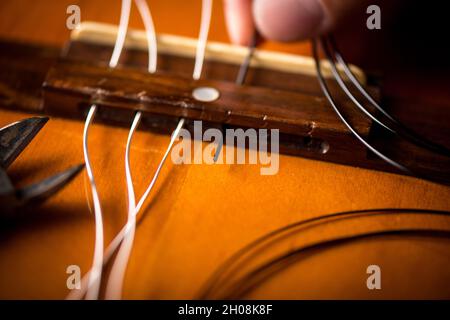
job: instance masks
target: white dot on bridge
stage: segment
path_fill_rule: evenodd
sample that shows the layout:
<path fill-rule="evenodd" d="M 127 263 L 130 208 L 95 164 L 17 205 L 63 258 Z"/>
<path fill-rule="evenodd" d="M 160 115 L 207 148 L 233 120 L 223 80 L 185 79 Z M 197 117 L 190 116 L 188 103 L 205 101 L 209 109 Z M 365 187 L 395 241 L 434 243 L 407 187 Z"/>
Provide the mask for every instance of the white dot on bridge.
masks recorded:
<path fill-rule="evenodd" d="M 218 90 L 214 88 L 210 87 L 198 87 L 193 90 L 192 94 L 193 98 L 197 100 L 197 101 L 208 102 L 212 102 L 216 100 L 220 97 L 220 94 Z"/>

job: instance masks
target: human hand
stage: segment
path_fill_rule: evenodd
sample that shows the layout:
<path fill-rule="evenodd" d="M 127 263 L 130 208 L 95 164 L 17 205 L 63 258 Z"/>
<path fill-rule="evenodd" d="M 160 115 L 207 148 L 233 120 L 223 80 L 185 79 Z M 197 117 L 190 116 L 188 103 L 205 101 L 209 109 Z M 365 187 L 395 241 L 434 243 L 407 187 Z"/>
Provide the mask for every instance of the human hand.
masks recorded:
<path fill-rule="evenodd" d="M 282 41 L 293 41 L 307 39 L 327 32 L 335 28 L 341 24 L 346 17 L 356 10 L 368 5 L 366 0 L 248 0 L 224 0 L 226 20 L 229 34 L 232 42 L 238 44 L 245 45 L 250 43 L 255 29 L 256 28 L 263 37 L 271 40 Z"/>

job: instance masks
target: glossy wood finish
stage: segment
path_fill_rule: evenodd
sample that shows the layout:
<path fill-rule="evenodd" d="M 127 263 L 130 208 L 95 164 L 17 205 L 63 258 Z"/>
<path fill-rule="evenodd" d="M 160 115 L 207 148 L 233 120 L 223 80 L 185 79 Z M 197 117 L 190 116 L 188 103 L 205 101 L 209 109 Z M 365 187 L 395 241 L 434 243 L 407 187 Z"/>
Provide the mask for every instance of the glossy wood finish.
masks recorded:
<path fill-rule="evenodd" d="M 413 178 L 281 155 L 279 175 L 262 177 L 256 165 L 202 165 L 178 166 L 168 162 L 140 220 L 124 288 L 124 298 L 191 298 L 197 296 L 202 285 L 220 263 L 237 250 L 257 237 L 291 222 L 340 211 L 376 208 L 416 208 L 450 210 L 450 188 Z M 350 243 L 309 257 L 283 274 L 283 279 L 270 282 L 252 297 L 355 298 L 389 298 L 450 297 L 449 244 L 445 239 L 413 237 L 388 237 Z M 11 225 L 2 225 L 0 248 L 0 297 L 5 298 L 64 298 L 67 293 L 65 272 L 68 265 L 78 264 L 85 273 L 91 264 L 94 234 L 93 217 L 88 205 L 85 178 L 80 176 L 64 191 L 40 207 L 33 208 L 26 218 Z M 117 23 L 120 3 L 103 0 L 92 1 L 15 0 L 0 2 L 0 36 L 61 45 L 68 39 L 69 32 L 64 27 L 67 4 L 81 4 L 84 19 Z M 128 130 L 120 127 L 96 124 L 91 129 L 90 146 L 104 212 L 106 240 L 110 241 L 126 220 L 126 210 L 123 159 Z M 82 122 L 54 117 L 9 170 L 12 180 L 20 186 L 82 161 Z M 149 1 L 154 13 L 158 31 L 196 37 L 201 2 L 172 1 Z M 142 194 L 169 140 L 167 135 L 141 131 L 136 134 L 132 148 L 132 167 L 137 195 Z M 383 269 L 383 291 L 367 291 L 365 268 L 375 262 Z M 214 12 L 212 39 L 227 41 L 219 1 Z M 23 112 L 1 110 L 0 126 L 31 115 Z M 130 24 L 136 27 L 141 26 L 135 10 Z M 420 219 L 417 223 L 425 226 L 431 223 L 431 217 Z M 355 224 L 369 228 L 374 224 L 361 220 Z M 352 229 L 351 224 L 335 228 L 340 232 Z M 270 44 L 271 48 L 283 50 L 287 47 Z M 448 227 L 447 221 L 439 221 L 442 228 Z"/>
<path fill-rule="evenodd" d="M 373 156 L 360 144 L 355 144 L 354 136 L 337 117 L 324 98 L 315 78 L 306 73 L 294 73 L 290 71 L 274 70 L 269 67 L 251 67 L 245 84 L 241 87 L 233 83 L 239 68 L 239 63 L 223 62 L 216 58 L 206 61 L 202 78 L 199 82 L 189 79 L 194 58 L 170 53 L 160 53 L 158 59 L 160 68 L 157 74 L 149 75 L 146 67 L 148 54 L 142 49 L 124 49 L 120 69 L 112 70 L 106 67 L 113 45 L 100 45 L 90 41 L 72 40 L 60 51 L 49 47 L 9 42 L 1 43 L 0 63 L 4 73 L 0 81 L 4 107 L 84 120 L 90 105 L 94 103 L 101 108 L 96 119 L 115 125 L 128 126 L 136 109 L 144 113 L 143 126 L 168 132 L 174 127 L 180 116 L 191 122 L 198 120 L 205 121 L 204 130 L 210 127 L 232 127 L 280 129 L 280 149 L 282 153 L 365 168 L 400 173 L 377 157 Z M 399 162 L 405 164 L 415 173 L 431 180 L 446 183 L 450 183 L 450 159 L 434 154 L 396 137 L 373 125 L 369 119 L 356 109 L 335 83 L 330 81 L 329 85 L 338 103 L 358 133 Z M 413 128 L 432 128 L 424 136 L 432 135 L 434 140 L 443 145 L 448 144 L 446 140 L 448 134 L 445 124 L 450 121 L 448 112 L 432 103 L 425 109 L 411 103 L 405 104 L 401 100 L 388 103 L 383 101 L 384 106 L 394 111 Z M 207 85 L 220 91 L 219 100 L 207 103 L 196 101 L 192 96 L 193 89 Z M 370 87 L 373 96 L 378 97 L 379 93 L 376 87 Z M 415 154 L 415 158 L 411 161 L 410 154 Z M 417 119 L 423 119 L 419 126 Z M 104 27 L 97 23 L 99 30 Z M 100 32 L 91 28 L 92 33 Z"/>
<path fill-rule="evenodd" d="M 59 62 L 50 69 L 44 85 L 44 107 L 46 112 L 76 117 L 80 114 L 79 105 L 97 104 L 106 109 L 129 111 L 139 110 L 146 114 L 155 114 L 199 120 L 245 127 L 278 129 L 283 133 L 305 136 L 314 129 L 319 137 L 343 134 L 350 136 L 350 134 L 328 106 L 324 97 L 316 97 L 298 92 L 260 87 L 240 86 L 229 82 L 214 80 L 201 80 L 197 81 L 187 78 L 177 77 L 168 73 L 159 73 L 152 75 L 144 72 L 125 70 L 110 70 L 109 68 L 69 62 Z M 220 95 L 216 101 L 204 102 L 196 100 L 193 96 L 193 91 L 201 86 L 217 89 Z M 358 131 L 367 137 L 370 127 L 370 122 L 353 114 L 352 118 Z"/>

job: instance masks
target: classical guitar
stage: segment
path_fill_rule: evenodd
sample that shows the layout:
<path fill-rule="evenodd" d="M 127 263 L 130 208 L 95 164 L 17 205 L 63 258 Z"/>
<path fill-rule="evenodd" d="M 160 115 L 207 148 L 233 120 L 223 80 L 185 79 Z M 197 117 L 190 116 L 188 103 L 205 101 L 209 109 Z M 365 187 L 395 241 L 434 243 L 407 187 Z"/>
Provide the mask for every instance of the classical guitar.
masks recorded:
<path fill-rule="evenodd" d="M 221 5 L 207 1 L 140 1 L 1 1 L 0 6 L 0 127 L 28 119 L 48 119 L 13 162 L 1 169 L 15 198 L 31 192 L 27 187 L 72 167 L 68 176 L 56 176 L 65 184 L 43 200 L 18 207 L 11 206 L 11 194 L 2 197 L 0 247 L 0 297 L 24 299 L 188 299 L 235 298 L 278 299 L 345 298 L 368 299 L 450 298 L 450 137 L 450 98 L 445 88 L 448 82 L 437 75 L 429 83 L 417 68 L 415 75 L 423 84 L 418 90 L 409 74 L 377 69 L 348 62 L 340 50 L 350 45 L 331 36 L 301 44 L 254 43 L 250 48 L 228 44 Z M 69 29 L 68 23 L 79 8 L 82 21 Z"/>

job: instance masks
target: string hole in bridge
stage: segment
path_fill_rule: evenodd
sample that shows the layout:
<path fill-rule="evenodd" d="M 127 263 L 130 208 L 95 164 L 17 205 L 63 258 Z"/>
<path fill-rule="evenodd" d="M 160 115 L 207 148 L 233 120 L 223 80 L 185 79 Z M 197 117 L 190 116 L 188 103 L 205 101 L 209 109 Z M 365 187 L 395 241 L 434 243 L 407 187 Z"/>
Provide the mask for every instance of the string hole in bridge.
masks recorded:
<path fill-rule="evenodd" d="M 216 100 L 220 97 L 220 92 L 216 89 L 212 87 L 198 87 L 193 90 L 192 95 L 195 100 L 203 102 L 212 102 Z"/>
<path fill-rule="evenodd" d="M 325 141 L 322 141 L 320 145 L 320 152 L 321 154 L 325 154 L 329 152 L 330 147 L 329 143 Z"/>

